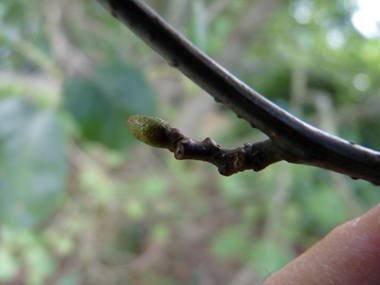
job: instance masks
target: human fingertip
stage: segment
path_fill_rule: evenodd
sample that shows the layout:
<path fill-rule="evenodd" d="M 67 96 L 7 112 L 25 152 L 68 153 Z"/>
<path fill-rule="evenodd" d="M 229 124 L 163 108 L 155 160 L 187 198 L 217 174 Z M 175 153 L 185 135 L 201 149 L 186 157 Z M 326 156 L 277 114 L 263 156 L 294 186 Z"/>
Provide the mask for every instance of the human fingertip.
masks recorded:
<path fill-rule="evenodd" d="M 335 228 L 323 239 L 317 243 L 304 253 L 291 262 L 264 282 L 263 285 L 287 284 L 298 285 L 304 284 L 313 285 L 323 284 L 348 285 L 378 285 L 380 281 L 380 203 L 360 217 Z"/>

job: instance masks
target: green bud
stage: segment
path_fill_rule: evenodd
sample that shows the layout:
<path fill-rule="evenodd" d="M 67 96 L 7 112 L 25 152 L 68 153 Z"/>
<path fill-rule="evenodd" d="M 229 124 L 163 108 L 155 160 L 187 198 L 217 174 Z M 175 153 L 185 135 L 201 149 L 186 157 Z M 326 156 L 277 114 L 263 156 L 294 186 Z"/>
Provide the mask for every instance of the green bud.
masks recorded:
<path fill-rule="evenodd" d="M 165 121 L 159 118 L 150 117 L 146 116 L 136 115 L 129 118 L 128 123 L 128 127 L 133 136 L 148 145 L 159 148 L 170 148 L 170 138 L 172 127 Z"/>

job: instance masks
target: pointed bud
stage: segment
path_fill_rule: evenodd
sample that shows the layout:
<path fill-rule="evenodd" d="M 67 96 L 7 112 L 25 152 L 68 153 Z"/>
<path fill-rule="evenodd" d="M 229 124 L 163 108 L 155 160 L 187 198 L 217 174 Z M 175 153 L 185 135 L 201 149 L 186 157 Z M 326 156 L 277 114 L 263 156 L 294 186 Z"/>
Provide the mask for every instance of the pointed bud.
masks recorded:
<path fill-rule="evenodd" d="M 133 136 L 143 142 L 151 146 L 159 148 L 170 148 L 170 138 L 172 127 L 165 121 L 159 118 L 144 116 L 136 115 L 129 118 L 128 123 L 128 127 Z"/>

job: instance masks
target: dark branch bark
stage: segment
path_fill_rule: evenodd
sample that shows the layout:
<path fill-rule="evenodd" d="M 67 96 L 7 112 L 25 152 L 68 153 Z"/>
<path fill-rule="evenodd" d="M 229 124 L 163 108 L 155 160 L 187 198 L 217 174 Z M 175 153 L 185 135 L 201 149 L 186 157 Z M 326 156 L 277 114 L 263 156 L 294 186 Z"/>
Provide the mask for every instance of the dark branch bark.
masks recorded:
<path fill-rule="evenodd" d="M 121 21 L 152 48 L 164 57 L 170 65 L 178 69 L 189 78 L 213 96 L 217 102 L 221 102 L 235 112 L 239 117 L 243 118 L 268 135 L 276 149 L 277 154 L 282 157 L 288 162 L 315 166 L 345 174 L 357 179 L 361 179 L 369 181 L 376 185 L 380 185 L 380 153 L 357 145 L 326 133 L 301 121 L 277 106 L 253 90 L 228 72 L 199 50 L 148 7 L 139 0 L 97 0 L 115 17 Z"/>
<path fill-rule="evenodd" d="M 175 158 L 179 160 L 189 159 L 194 160 L 199 160 L 208 162 L 216 166 L 220 174 L 225 176 L 229 176 L 239 172 L 251 169 L 255 171 L 259 171 L 276 162 L 283 160 L 282 156 L 279 156 L 271 140 L 256 143 L 252 145 L 247 144 L 242 148 L 238 148 L 233 150 L 227 149 L 218 144 L 212 138 L 207 138 L 201 142 L 186 138 L 177 143 L 177 146 L 175 150 Z"/>
<path fill-rule="evenodd" d="M 201 142 L 195 141 L 183 135 L 179 129 L 173 128 L 171 130 L 168 138 L 167 149 L 174 153 L 175 158 L 179 160 L 198 160 L 208 162 L 216 166 L 220 174 L 226 176 L 230 176 L 236 173 L 252 169 L 255 171 L 261 171 L 269 165 L 284 159 L 278 154 L 276 147 L 270 139 L 265 141 L 252 144 L 245 144 L 244 147 L 240 147 L 232 150 L 225 148 L 218 144 L 212 139 L 208 137 Z"/>

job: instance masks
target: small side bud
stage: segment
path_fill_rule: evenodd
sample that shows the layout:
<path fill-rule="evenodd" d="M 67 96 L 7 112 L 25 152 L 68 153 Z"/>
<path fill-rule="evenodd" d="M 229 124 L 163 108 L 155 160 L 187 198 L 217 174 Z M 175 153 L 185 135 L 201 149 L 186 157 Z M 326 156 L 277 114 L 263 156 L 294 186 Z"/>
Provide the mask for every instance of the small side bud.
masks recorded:
<path fill-rule="evenodd" d="M 148 145 L 159 148 L 168 148 L 170 145 L 170 137 L 172 128 L 169 123 L 159 118 L 150 117 L 146 116 L 136 115 L 131 117 L 130 117 L 127 123 L 129 129 L 133 136 Z"/>

